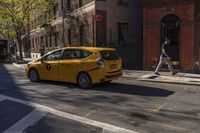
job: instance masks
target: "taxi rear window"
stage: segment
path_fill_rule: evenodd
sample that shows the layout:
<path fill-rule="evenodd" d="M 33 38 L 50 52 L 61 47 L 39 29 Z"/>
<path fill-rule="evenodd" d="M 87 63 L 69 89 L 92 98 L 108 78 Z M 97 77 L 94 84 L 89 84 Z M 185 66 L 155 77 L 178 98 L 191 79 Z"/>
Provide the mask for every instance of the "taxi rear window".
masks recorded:
<path fill-rule="evenodd" d="M 80 58 L 85 58 L 91 55 L 92 53 L 93 52 L 82 50 L 80 52 Z"/>
<path fill-rule="evenodd" d="M 120 58 L 119 54 L 115 51 L 102 51 L 100 52 L 103 59 L 108 60 L 118 60 Z"/>

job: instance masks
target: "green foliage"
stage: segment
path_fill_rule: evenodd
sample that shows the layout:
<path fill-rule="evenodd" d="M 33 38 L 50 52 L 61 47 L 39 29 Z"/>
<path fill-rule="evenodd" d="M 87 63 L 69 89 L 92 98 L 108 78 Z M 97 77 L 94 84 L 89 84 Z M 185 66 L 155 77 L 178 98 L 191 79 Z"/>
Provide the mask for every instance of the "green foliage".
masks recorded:
<path fill-rule="evenodd" d="M 0 24 L 6 25 L 4 24 L 12 23 L 16 31 L 21 30 L 26 27 L 27 24 L 29 20 L 31 14 L 35 12 L 37 10 L 44 11 L 48 10 L 53 6 L 54 2 L 54 0 L 0 0 Z"/>
<path fill-rule="evenodd" d="M 23 34 L 27 27 L 30 21 L 30 16 L 38 10 L 43 11 L 47 11 L 52 8 L 52 7 L 54 4 L 54 0 L 0 0 L 0 34 L 4 35 L 6 34 L 5 30 L 7 30 L 8 25 L 12 25 L 13 28 L 14 26 L 14 31 L 15 31 L 19 46 L 20 57 L 22 60 L 22 44 L 21 35 Z"/>

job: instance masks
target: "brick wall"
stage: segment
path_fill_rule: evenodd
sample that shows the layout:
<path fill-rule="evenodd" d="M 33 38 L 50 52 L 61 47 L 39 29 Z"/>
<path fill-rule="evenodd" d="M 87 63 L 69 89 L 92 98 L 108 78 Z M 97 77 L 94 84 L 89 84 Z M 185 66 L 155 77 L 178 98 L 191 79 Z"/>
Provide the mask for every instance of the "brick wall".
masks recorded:
<path fill-rule="evenodd" d="M 143 33 L 144 41 L 144 68 L 152 68 L 157 61 L 157 64 L 159 60 L 160 48 L 160 23 L 163 17 L 169 13 L 175 14 L 180 20 L 181 21 L 180 32 L 180 36 L 179 34 L 180 40 L 180 45 L 179 43 L 180 49 L 180 61 L 181 69 L 185 71 L 185 70 L 189 70 L 193 69 L 194 59 L 196 53 L 195 52 L 195 26 L 194 22 L 195 18 L 195 7 L 194 2 L 193 0 L 179 1 L 165 1 L 167 2 L 156 0 L 152 1 L 152 3 L 144 0 L 143 3 L 144 7 L 143 8 L 143 21 L 144 27 Z"/>

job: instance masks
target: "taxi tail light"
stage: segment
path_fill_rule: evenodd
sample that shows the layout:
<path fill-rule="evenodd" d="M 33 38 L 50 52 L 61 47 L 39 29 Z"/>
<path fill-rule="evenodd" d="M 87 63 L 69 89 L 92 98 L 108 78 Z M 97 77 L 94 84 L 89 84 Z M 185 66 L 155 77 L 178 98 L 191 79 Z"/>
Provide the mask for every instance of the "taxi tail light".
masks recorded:
<path fill-rule="evenodd" d="M 97 65 L 101 68 L 104 68 L 105 64 L 104 66 L 104 61 L 102 57 L 99 57 L 96 61 Z"/>

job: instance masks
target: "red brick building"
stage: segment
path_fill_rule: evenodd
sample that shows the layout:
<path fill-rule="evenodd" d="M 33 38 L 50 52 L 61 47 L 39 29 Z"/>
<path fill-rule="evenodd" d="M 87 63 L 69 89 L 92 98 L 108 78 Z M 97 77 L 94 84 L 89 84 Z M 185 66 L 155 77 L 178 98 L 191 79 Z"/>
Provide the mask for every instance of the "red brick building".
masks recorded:
<path fill-rule="evenodd" d="M 143 0 L 143 28 L 144 58 L 143 56 L 144 69 L 151 69 L 156 66 L 159 61 L 160 51 L 160 47 L 165 37 L 170 37 L 172 41 L 170 47 L 169 53 L 172 58 L 173 64 L 177 66 L 180 70 L 185 71 L 197 69 L 199 71 L 200 51 L 200 0 Z"/>

